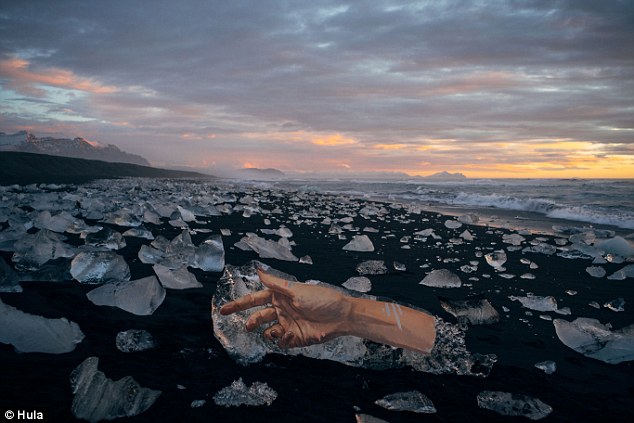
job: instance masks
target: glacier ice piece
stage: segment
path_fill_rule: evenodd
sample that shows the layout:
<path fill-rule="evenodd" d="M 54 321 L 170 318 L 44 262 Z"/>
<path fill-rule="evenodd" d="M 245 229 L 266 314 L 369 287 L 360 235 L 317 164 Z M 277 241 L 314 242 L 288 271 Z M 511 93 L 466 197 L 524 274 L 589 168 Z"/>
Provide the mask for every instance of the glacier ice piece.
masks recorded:
<path fill-rule="evenodd" d="M 183 290 L 181 289 L 198 288 L 203 286 L 196 278 L 196 276 L 187 270 L 187 267 L 183 267 L 174 270 L 160 264 L 154 264 L 153 269 L 162 284 L 165 288 Z"/>
<path fill-rule="evenodd" d="M 607 254 L 613 254 L 621 256 L 626 258 L 630 257 L 634 257 L 634 247 L 625 239 L 619 236 L 615 236 L 615 237 L 601 242 L 595 243 L 595 247 L 601 250 Z"/>
<path fill-rule="evenodd" d="M 555 298 L 551 296 L 545 296 L 547 297 L 529 295 L 524 297 L 510 296 L 508 298 L 514 301 L 519 301 L 523 307 L 536 311 L 540 311 L 544 312 L 551 311 L 556 311 L 558 308 L 557 302 Z"/>
<path fill-rule="evenodd" d="M 221 235 L 216 234 L 211 236 L 196 248 L 194 255 L 194 266 L 204 271 L 216 272 L 220 272 L 224 269 L 225 261 L 225 251 Z"/>
<path fill-rule="evenodd" d="M 460 237 L 461 238 L 466 241 L 470 241 L 474 240 L 474 237 L 469 230 L 465 230 L 459 235 Z"/>
<path fill-rule="evenodd" d="M 463 224 L 461 222 L 451 219 L 447 219 L 449 220 L 445 220 L 444 225 L 446 228 L 451 229 L 456 229 L 461 228 Z"/>
<path fill-rule="evenodd" d="M 588 357 L 597 359 L 612 364 L 617 364 L 621 362 L 634 360 L 634 324 L 623 328 L 619 330 L 612 331 L 598 320 L 590 318 L 580 317 L 571 322 L 561 319 L 554 319 L 553 322 L 557 335 L 561 342 L 570 348 Z"/>
<path fill-rule="evenodd" d="M 521 251 L 527 253 L 525 252 L 533 253 L 549 255 L 556 254 L 557 250 L 556 246 L 542 242 L 535 245 L 533 245 L 525 248 Z"/>
<path fill-rule="evenodd" d="M 106 223 L 114 224 L 118 226 L 131 227 L 135 227 L 140 226 L 142 222 L 141 218 L 134 213 L 134 211 L 125 208 L 109 213 L 104 214 L 103 222 Z"/>
<path fill-rule="evenodd" d="M 507 256 L 505 250 L 500 250 L 489 253 L 484 256 L 487 263 L 495 269 L 497 270 L 501 270 L 503 265 L 507 262 Z"/>
<path fill-rule="evenodd" d="M 70 377 L 71 388 L 74 396 L 71 408 L 73 415 L 77 418 L 95 422 L 103 420 L 110 420 L 120 417 L 128 417 L 135 416 L 147 410 L 160 397 L 161 391 L 141 387 L 130 375 L 116 381 L 107 378 L 105 374 L 98 370 L 99 357 L 89 357 L 71 372 Z"/>
<path fill-rule="evenodd" d="M 15 264 L 16 270 L 21 271 L 37 270 L 50 260 L 54 260 L 60 258 L 68 258 L 73 257 L 76 253 L 75 248 L 65 243 L 66 237 L 55 233 L 46 229 L 42 229 L 34 234 L 27 234 L 23 237 L 15 242 L 13 247 L 15 251 L 12 260 Z"/>
<path fill-rule="evenodd" d="M 604 304 L 604 307 L 616 312 L 620 312 L 625 311 L 625 300 L 620 297 L 609 301 Z"/>
<path fill-rule="evenodd" d="M 213 398 L 216 405 L 227 407 L 238 407 L 243 405 L 252 406 L 259 406 L 266 405 L 270 406 L 277 397 L 277 393 L 265 383 L 256 381 L 248 388 L 240 377 L 229 386 L 223 388 L 215 394 Z"/>
<path fill-rule="evenodd" d="M 130 270 L 128 265 L 123 257 L 111 251 L 85 251 L 78 254 L 72 259 L 70 272 L 73 278 L 81 283 L 90 284 L 95 284 L 126 281 L 130 279 Z"/>
<path fill-rule="evenodd" d="M 165 253 L 162 251 L 152 247 L 146 245 L 142 245 L 138 253 L 139 260 L 145 264 L 156 264 L 160 262 L 165 259 Z"/>
<path fill-rule="evenodd" d="M 360 413 L 361 414 L 356 414 L 355 417 L 356 423 L 390 423 L 382 419 L 380 419 L 371 415 Z"/>
<path fill-rule="evenodd" d="M 0 292 L 22 292 L 23 290 L 19 283 L 19 278 L 16 272 L 6 263 L 2 257 L 0 257 Z"/>
<path fill-rule="evenodd" d="M 34 227 L 41 229 L 45 229 L 59 233 L 63 233 L 78 220 L 67 212 L 63 211 L 53 216 L 48 210 L 42 210 L 33 221 Z"/>
<path fill-rule="evenodd" d="M 271 258 L 286 261 L 298 261 L 299 259 L 295 256 L 293 254 L 289 248 L 283 246 L 277 242 L 265 239 L 248 232 L 247 236 L 243 237 L 240 242 L 244 242 L 247 246 L 258 254 L 260 258 Z"/>
<path fill-rule="evenodd" d="M 305 255 L 299 259 L 299 263 L 311 265 L 313 264 L 313 260 L 312 259 L 309 255 Z"/>
<path fill-rule="evenodd" d="M 462 215 L 457 218 L 458 221 L 463 223 L 472 225 L 477 223 L 479 220 L 479 216 L 475 214 L 471 213 L 467 213 L 467 214 Z"/>
<path fill-rule="evenodd" d="M 138 226 L 140 227 L 131 228 L 124 232 L 123 235 L 125 237 L 133 237 L 146 239 L 150 240 L 154 240 L 154 237 L 151 231 L 146 228 L 142 226 Z"/>
<path fill-rule="evenodd" d="M 374 252 L 374 246 L 371 240 L 367 235 L 355 235 L 351 241 L 345 245 L 342 249 L 347 251 L 366 252 Z"/>
<path fill-rule="evenodd" d="M 191 402 L 190 407 L 193 408 L 198 408 L 202 407 L 206 404 L 206 400 L 195 400 Z"/>
<path fill-rule="evenodd" d="M 111 250 L 118 250 L 126 246 L 126 242 L 122 234 L 107 227 L 103 227 L 100 231 L 92 233 L 87 234 L 84 240 L 85 244 L 88 245 L 105 248 Z"/>
<path fill-rule="evenodd" d="M 87 298 L 96 305 L 104 305 L 117 307 L 136 315 L 151 315 L 162 303 L 167 293 L 154 275 L 137 280 L 105 284 L 87 293 Z"/>
<path fill-rule="evenodd" d="M 368 260 L 358 264 L 356 267 L 356 271 L 361 275 L 379 275 L 386 274 L 388 271 L 384 261 L 380 260 Z"/>
<path fill-rule="evenodd" d="M 585 269 L 588 274 L 593 277 L 598 278 L 602 278 L 606 275 L 606 271 L 603 267 L 599 266 L 590 266 L 592 267 L 588 267 Z"/>
<path fill-rule="evenodd" d="M 251 313 L 261 308 L 255 308 L 225 316 L 220 315 L 219 310 L 225 303 L 263 288 L 256 271 L 256 265 L 285 279 L 296 281 L 294 277 L 275 270 L 261 263 L 252 262 L 241 267 L 226 265 L 223 275 L 218 282 L 216 291 L 212 299 L 212 317 L 214 334 L 228 354 L 237 362 L 244 365 L 261 361 L 266 354 L 301 355 L 318 359 L 326 359 L 352 366 L 379 369 L 398 368 L 409 366 L 418 371 L 436 374 L 447 373 L 480 376 L 487 376 L 496 360 L 496 356 L 490 355 L 471 354 L 466 348 L 464 329 L 436 318 L 436 343 L 430 355 L 428 355 L 376 343 L 352 336 L 341 336 L 325 343 L 300 348 L 282 349 L 262 336 L 263 326 L 251 332 L 246 332 L 245 323 Z M 315 281 L 310 283 L 318 284 L 343 291 L 342 288 Z M 349 295 L 373 298 L 359 293 L 347 292 Z"/>
<path fill-rule="evenodd" d="M 499 314 L 487 299 L 480 295 L 470 297 L 463 300 L 455 300 L 444 298 L 439 298 L 441 305 L 443 309 L 457 318 L 459 322 L 465 321 L 472 325 L 491 324 L 498 322 L 500 318 Z"/>
<path fill-rule="evenodd" d="M 27 313 L 4 303 L 0 299 L 0 342 L 13 345 L 17 352 L 36 352 L 58 354 L 73 351 L 78 343 L 84 339 L 84 335 L 77 324 L 64 318 L 52 319 Z"/>
<path fill-rule="evenodd" d="M 378 405 L 389 410 L 402 411 L 409 411 L 417 413 L 425 413 L 427 414 L 436 413 L 436 409 L 431 400 L 419 391 L 413 390 L 414 391 L 399 392 L 385 396 L 385 397 L 374 402 Z"/>
<path fill-rule="evenodd" d="M 551 374 L 555 372 L 556 370 L 556 363 L 553 361 L 550 360 L 541 362 L 535 364 L 535 367 L 543 371 L 547 374 Z"/>
<path fill-rule="evenodd" d="M 516 233 L 512 234 L 504 234 L 502 237 L 502 242 L 516 246 L 518 246 L 522 244 L 525 240 L 525 238 L 520 235 Z"/>
<path fill-rule="evenodd" d="M 536 398 L 524 395 L 498 391 L 481 391 L 477 397 L 477 402 L 479 407 L 496 412 L 501 415 L 510 416 L 523 416 L 533 420 L 539 420 L 549 415 L 553 410 L 551 406 Z"/>
<path fill-rule="evenodd" d="M 431 287 L 442 288 L 459 288 L 462 284 L 459 276 L 453 272 L 447 269 L 436 269 L 431 272 L 424 278 L 419 282 L 419 284 Z"/>
<path fill-rule="evenodd" d="M 371 290 L 372 286 L 371 282 L 369 278 L 362 276 L 357 277 L 352 277 L 347 280 L 341 285 L 350 290 L 361 292 L 367 292 Z"/>
<path fill-rule="evenodd" d="M 132 329 L 119 332 L 116 337 L 116 346 L 118 350 L 126 353 L 144 351 L 155 347 L 157 344 L 152 335 L 147 330 L 141 330 Z"/>

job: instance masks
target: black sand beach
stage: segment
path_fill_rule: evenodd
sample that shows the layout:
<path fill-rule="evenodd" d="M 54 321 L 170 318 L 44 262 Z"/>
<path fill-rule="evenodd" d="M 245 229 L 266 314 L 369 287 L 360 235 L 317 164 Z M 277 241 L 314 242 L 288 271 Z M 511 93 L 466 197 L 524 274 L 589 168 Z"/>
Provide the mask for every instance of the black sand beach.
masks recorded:
<path fill-rule="evenodd" d="M 128 421 L 355 422 L 355 414 L 367 414 L 391 422 L 437 421 L 526 421 L 525 417 L 509 417 L 478 407 L 476 396 L 483 390 L 512 392 L 538 398 L 554 409 L 543 422 L 596 421 L 630 421 L 634 416 L 634 368 L 631 362 L 610 364 L 585 356 L 565 346 L 556 336 L 552 319 L 594 318 L 616 330 L 634 323 L 631 308 L 634 301 L 633 279 L 613 280 L 592 277 L 585 271 L 592 261 L 508 249 L 501 236 L 513 231 L 469 224 L 453 230 L 443 224 L 449 217 L 430 212 L 413 213 L 396 205 L 373 203 L 389 212 L 379 218 L 357 214 L 367 203 L 340 196 L 309 195 L 305 196 L 250 188 L 246 193 L 237 186 L 232 193 L 238 200 L 248 196 L 256 198 L 262 210 L 280 209 L 280 213 L 253 213 L 248 218 L 236 212 L 219 216 L 197 216 L 197 222 L 189 222 L 190 229 L 231 230 L 231 236 L 223 236 L 226 263 L 239 266 L 256 259 L 302 280 L 315 279 L 337 285 L 358 274 L 354 268 L 364 260 L 384 260 L 389 270 L 387 274 L 369 276 L 373 287 L 369 294 L 420 307 L 452 323 L 456 319 L 441 308 L 439 297 L 458 299 L 477 294 L 484 295 L 500 313 L 502 319 L 496 324 L 472 326 L 467 331 L 467 346 L 470 352 L 496 355 L 498 359 L 488 377 L 425 374 L 411 369 L 375 370 L 351 367 L 329 361 L 269 354 L 262 363 L 245 366 L 233 362 L 213 335 L 209 306 L 221 273 L 189 269 L 203 285 L 202 289 L 169 290 L 163 304 L 150 316 L 136 316 L 117 308 L 91 304 L 85 294 L 96 287 L 71 280 L 61 282 L 21 281 L 24 292 L 0 294 L 2 301 L 25 312 L 52 318 L 64 317 L 77 323 L 86 336 L 73 352 L 62 354 L 16 353 L 11 345 L 0 344 L 1 380 L 0 411 L 13 410 L 41 411 L 47 421 L 74 421 L 69 373 L 88 357 L 99 357 L 99 368 L 113 381 L 131 375 L 141 386 L 163 391 L 157 401 L 146 411 Z M 260 233 L 260 229 L 278 229 L 282 224 L 292 230 L 293 252 L 298 258 L 309 254 L 314 265 L 261 258 L 254 252 L 233 247 L 248 231 L 273 240 L 278 238 Z M 213 395 L 240 377 L 248 384 L 256 381 L 265 382 L 279 394 L 271 406 L 225 408 L 214 404 Z M 374 403 L 388 394 L 413 390 L 423 392 L 434 404 L 438 413 L 430 414 L 385 410 Z M 157 339 L 158 347 L 143 352 L 123 353 L 114 346 L 117 332 L 130 329 L 146 329 Z M 130 266 L 132 280 L 154 275 L 152 266 L 139 261 L 138 252 L 148 239 L 126 237 L 127 246 L 118 251 Z M 556 297 L 559 308 L 570 307 L 570 316 L 529 310 L 508 297 L 530 294 Z M 457 273 L 463 282 L 462 288 L 433 288 L 418 284 L 429 271 L 444 268 Z M 366 233 L 375 245 L 375 252 L 347 252 L 341 249 L 356 233 Z M 346 241 L 328 232 L 330 225 L 319 223 L 326 216 L 334 221 L 347 216 L 354 215 L 351 225 L 359 230 L 344 230 Z M 479 255 L 502 249 L 507 250 L 506 272 L 497 272 Z M 154 235 L 172 239 L 182 232 L 163 218 L 160 225 L 143 223 Z M 522 248 L 541 242 L 556 246 L 552 236 L 525 233 Z M 174 183 L 164 202 L 182 201 L 183 182 Z M 625 312 L 615 312 L 601 305 L 617 298 L 625 299 Z M 557 371 L 548 375 L 533 365 L 546 360 L 556 361 Z M 441 238 L 414 239 L 415 232 L 430 228 Z M 610 275 L 629 263 L 607 263 L 601 265 Z M 449 243 L 467 228 L 475 240 Z M 79 235 L 65 233 L 68 245 L 83 245 Z M 460 268 L 471 261 L 480 262 L 473 273 L 464 273 Z M 193 233 L 192 242 L 198 246 L 210 233 Z M 12 251 L 0 251 L 0 256 L 12 266 Z M 144 194 L 140 191 L 129 194 L 139 204 L 143 204 Z M 122 232 L 129 228 L 86 220 Z M 523 257 L 538 265 L 535 270 L 520 261 Z M 194 400 L 207 400 L 201 408 L 190 407 Z M 394 270 L 394 261 L 404 264 L 407 271 Z M 500 273 L 514 274 L 512 279 L 501 278 Z M 364 227 L 372 227 L 378 232 L 363 232 Z M 593 301 L 602 306 L 598 309 L 588 305 Z M 519 278 L 529 272 L 535 279 Z M 73 193 L 75 185 L 61 189 Z"/>

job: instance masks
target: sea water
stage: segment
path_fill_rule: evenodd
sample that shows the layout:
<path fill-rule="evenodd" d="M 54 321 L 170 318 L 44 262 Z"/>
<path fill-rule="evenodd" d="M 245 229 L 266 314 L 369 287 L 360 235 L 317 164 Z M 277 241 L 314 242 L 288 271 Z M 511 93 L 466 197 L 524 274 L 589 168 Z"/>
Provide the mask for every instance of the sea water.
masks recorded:
<path fill-rule="evenodd" d="M 308 191 L 342 193 L 357 197 L 415 204 L 445 212 L 453 210 L 457 212 L 465 211 L 520 215 L 527 219 L 531 216 L 565 220 L 586 223 L 590 225 L 611 226 L 625 230 L 634 229 L 634 179 L 487 179 L 435 180 L 418 178 L 405 180 L 347 180 L 343 179 L 315 180 L 288 180 L 272 182 L 272 187 Z"/>

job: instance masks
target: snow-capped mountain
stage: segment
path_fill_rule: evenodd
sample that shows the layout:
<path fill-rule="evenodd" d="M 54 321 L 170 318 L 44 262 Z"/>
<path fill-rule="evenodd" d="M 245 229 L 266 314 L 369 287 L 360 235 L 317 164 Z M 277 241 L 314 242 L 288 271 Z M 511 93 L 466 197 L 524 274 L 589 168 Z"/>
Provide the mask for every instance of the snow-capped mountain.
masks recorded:
<path fill-rule="evenodd" d="M 7 134 L 0 131 L 0 151 L 15 151 L 85 159 L 98 160 L 109 162 L 131 163 L 150 167 L 150 163 L 144 157 L 124 152 L 112 144 L 104 145 L 94 142 L 90 142 L 83 138 L 79 137 L 73 139 L 46 137 L 39 138 L 32 134 L 26 131 L 22 131 L 12 134 Z"/>

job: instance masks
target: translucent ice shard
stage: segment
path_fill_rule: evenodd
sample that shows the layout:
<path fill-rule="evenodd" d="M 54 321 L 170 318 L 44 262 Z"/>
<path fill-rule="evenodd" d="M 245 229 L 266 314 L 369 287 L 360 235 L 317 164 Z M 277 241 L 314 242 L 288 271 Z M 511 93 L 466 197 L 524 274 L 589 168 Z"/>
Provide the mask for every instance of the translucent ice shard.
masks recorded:
<path fill-rule="evenodd" d="M 154 237 L 151 231 L 146 228 L 142 226 L 134 228 L 131 228 L 124 232 L 123 235 L 125 237 L 134 237 L 147 239 L 152 240 L 154 240 Z"/>
<path fill-rule="evenodd" d="M 619 297 L 619 298 L 614 299 L 609 301 L 604 304 L 604 307 L 616 312 L 620 312 L 625 311 L 625 301 L 624 299 Z"/>
<path fill-rule="evenodd" d="M 606 326 L 595 319 L 580 317 L 571 322 L 561 319 L 555 319 L 553 322 L 558 337 L 562 343 L 576 351 L 588 357 L 594 358 L 612 364 L 616 364 L 621 362 L 634 360 L 634 325 L 627 326 L 619 330 L 612 331 Z"/>
<path fill-rule="evenodd" d="M 444 222 L 444 226 L 449 229 L 457 229 L 461 227 L 462 227 L 462 223 L 458 221 L 450 219 L 449 219 Z"/>
<path fill-rule="evenodd" d="M 130 279 L 130 269 L 122 256 L 110 251 L 86 251 L 78 254 L 71 262 L 71 274 L 74 279 L 82 283 L 93 284 L 126 281 Z"/>
<path fill-rule="evenodd" d="M 94 233 L 90 233 L 86 235 L 84 241 L 86 245 L 90 245 L 98 247 L 102 247 L 111 250 L 118 250 L 126 246 L 126 242 L 122 235 L 122 234 L 107 227 L 103 227 L 100 231 Z"/>
<path fill-rule="evenodd" d="M 87 293 L 87 298 L 96 305 L 104 305 L 117 307 L 136 315 L 151 315 L 162 303 L 165 297 L 166 292 L 155 276 L 152 276 L 132 281 L 121 282 L 105 284 Z"/>
<path fill-rule="evenodd" d="M 386 274 L 388 271 L 384 261 L 380 260 L 369 260 L 358 264 L 356 267 L 356 271 L 361 275 L 377 275 Z"/>
<path fill-rule="evenodd" d="M 502 242 L 516 246 L 518 246 L 522 244 L 525 240 L 525 238 L 520 235 L 515 233 L 516 234 L 504 234 L 502 238 Z"/>
<path fill-rule="evenodd" d="M 419 284 L 432 287 L 443 288 L 459 288 L 462 284 L 459 276 L 451 271 L 447 269 L 437 269 L 429 273 Z"/>
<path fill-rule="evenodd" d="M 298 261 L 299 259 L 293 255 L 291 251 L 277 242 L 265 239 L 251 233 L 247 234 L 247 236 L 242 238 L 240 242 L 244 242 L 249 247 L 258 254 L 260 258 L 272 258 L 287 261 Z"/>
<path fill-rule="evenodd" d="M 523 297 L 509 296 L 509 300 L 510 299 L 514 301 L 519 301 L 523 307 L 536 311 L 556 311 L 558 308 L 557 302 L 555 298 L 551 296 L 541 297 L 543 296 L 536 296 L 528 295 L 530 296 Z"/>
<path fill-rule="evenodd" d="M 64 318 L 52 319 L 26 313 L 0 301 L 0 342 L 13 345 L 17 352 L 36 352 L 58 354 L 69 352 L 74 350 L 77 344 L 83 340 L 84 335 L 77 324 Z"/>
<path fill-rule="evenodd" d="M 182 289 L 199 288 L 203 286 L 197 279 L 195 275 L 188 271 L 186 267 L 182 267 L 174 270 L 160 264 L 155 264 L 153 268 L 162 285 L 166 288 L 182 290 Z"/>
<path fill-rule="evenodd" d="M 556 370 L 556 363 L 553 361 L 544 361 L 535 364 L 535 367 L 543 371 L 547 374 L 551 374 L 555 372 Z"/>
<path fill-rule="evenodd" d="M 456 317 L 460 322 L 465 321 L 473 325 L 488 324 L 497 323 L 500 319 L 499 314 L 487 299 L 482 296 L 476 296 L 461 300 L 454 300 L 443 298 L 439 298 L 442 307 L 449 313 Z"/>
<path fill-rule="evenodd" d="M 593 277 L 598 278 L 602 278 L 606 275 L 606 271 L 603 267 L 599 266 L 590 266 L 592 267 L 588 267 L 585 269 L 588 274 Z"/>
<path fill-rule="evenodd" d="M 371 281 L 366 277 L 361 276 L 357 277 L 352 277 L 347 280 L 341 285 L 350 290 L 361 292 L 367 292 L 371 290 L 372 286 Z"/>
<path fill-rule="evenodd" d="M 138 216 L 131 210 L 123 208 L 110 213 L 104 214 L 103 222 L 108 223 L 114 224 L 119 226 L 130 227 L 136 227 L 141 225 L 143 220 Z"/>
<path fill-rule="evenodd" d="M 243 405 L 250 406 L 254 406 L 271 405 L 277 397 L 277 393 L 265 383 L 259 382 L 255 382 L 248 388 L 240 378 L 227 387 L 223 388 L 215 394 L 213 398 L 216 405 L 227 407 L 238 407 Z"/>
<path fill-rule="evenodd" d="M 70 376 L 71 389 L 74 396 L 71 408 L 72 412 L 75 417 L 93 422 L 104 420 L 110 420 L 120 417 L 129 417 L 137 415 L 147 410 L 157 399 L 162 392 L 141 387 L 132 377 L 128 376 L 116 381 L 107 378 L 104 373 L 98 370 L 99 359 L 95 357 L 89 357 L 73 370 Z"/>
<path fill-rule="evenodd" d="M 125 331 L 119 332 L 116 337 L 116 348 L 125 353 L 142 351 L 153 348 L 158 344 L 156 342 L 150 333 L 144 330 L 138 330 L 133 329 Z"/>
<path fill-rule="evenodd" d="M 341 249 L 348 251 L 367 252 L 374 252 L 374 246 L 370 238 L 366 235 L 355 235 L 351 241 Z"/>
<path fill-rule="evenodd" d="M 22 292 L 23 290 L 19 283 L 19 279 L 17 273 L 6 263 L 2 257 L 0 257 L 0 292 Z"/>
<path fill-rule="evenodd" d="M 400 392 L 388 395 L 374 402 L 378 405 L 389 410 L 402 411 L 409 411 L 417 413 L 436 413 L 436 409 L 431 400 L 419 391 L 413 390 L 414 391 Z"/>
<path fill-rule="evenodd" d="M 485 257 L 486 262 L 496 270 L 501 270 L 503 265 L 507 260 L 507 256 L 504 250 L 500 250 L 490 253 L 486 254 Z"/>
<path fill-rule="evenodd" d="M 544 418 L 552 412 L 552 407 L 538 399 L 529 396 L 498 391 L 483 391 L 478 394 L 477 401 L 479 407 L 493 411 L 506 416 L 523 416 L 533 420 L 538 420 Z"/>
<path fill-rule="evenodd" d="M 626 258 L 630 257 L 634 257 L 634 247 L 626 240 L 619 236 L 595 244 L 595 247 L 603 251 L 607 254 L 613 254 L 621 256 Z"/>
<path fill-rule="evenodd" d="M 41 229 L 35 234 L 27 234 L 23 237 L 14 243 L 14 254 L 12 260 L 16 265 L 16 270 L 22 271 L 37 270 L 47 262 L 53 260 L 64 257 L 65 258 L 73 257 L 76 252 L 72 246 L 65 244 L 65 237 L 45 229 Z"/>
<path fill-rule="evenodd" d="M 461 222 L 465 224 L 476 224 L 479 220 L 479 216 L 475 214 L 470 213 L 468 214 L 462 215 L 457 218 L 459 222 Z"/>
<path fill-rule="evenodd" d="M 212 300 L 212 318 L 215 336 L 234 360 L 244 365 L 261 361 L 266 354 L 303 355 L 311 358 L 332 360 L 351 366 L 378 369 L 399 368 L 408 365 L 418 371 L 438 374 L 445 373 L 484 376 L 488 375 L 496 359 L 493 355 L 472 354 L 465 348 L 465 331 L 458 326 L 436 319 L 437 340 L 431 354 L 427 355 L 375 343 L 351 336 L 341 336 L 325 343 L 301 348 L 281 349 L 275 344 L 266 340 L 262 335 L 264 328 L 259 328 L 250 333 L 245 330 L 245 323 L 251 313 L 259 308 L 224 316 L 220 315 L 219 310 L 225 303 L 263 288 L 256 271 L 256 262 L 240 267 L 226 265 L 224 273 L 218 282 L 216 291 Z M 259 266 L 263 267 L 283 278 L 296 281 L 294 277 L 274 270 L 260 263 Z M 313 283 L 341 290 L 341 288 L 314 281 Z M 347 295 L 364 295 L 347 291 Z"/>
<path fill-rule="evenodd" d="M 225 263 L 225 251 L 221 235 L 212 235 L 196 248 L 194 262 L 195 260 L 194 266 L 204 271 L 219 272 L 223 270 Z"/>

